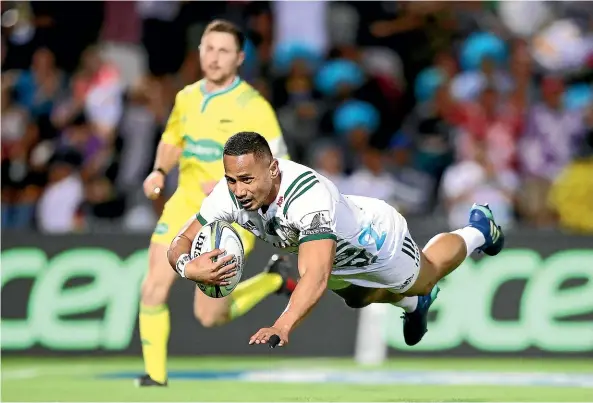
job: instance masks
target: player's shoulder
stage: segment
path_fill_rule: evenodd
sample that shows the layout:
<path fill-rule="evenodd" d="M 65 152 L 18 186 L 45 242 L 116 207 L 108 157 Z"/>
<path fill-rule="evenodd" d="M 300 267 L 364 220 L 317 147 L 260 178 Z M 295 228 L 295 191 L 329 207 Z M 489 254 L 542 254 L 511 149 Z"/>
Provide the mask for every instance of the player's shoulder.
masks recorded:
<path fill-rule="evenodd" d="M 331 189 L 331 184 L 321 175 L 313 169 L 304 165 L 289 160 L 279 159 L 280 168 L 282 175 L 281 194 L 283 206 L 282 214 L 287 217 L 292 212 L 313 209 L 321 203 L 332 203 L 336 198 L 335 189 Z"/>
<path fill-rule="evenodd" d="M 306 174 L 311 175 L 318 175 L 318 173 L 312 168 L 294 161 L 282 159 L 278 159 L 279 168 L 282 174 L 282 183 L 284 184 L 286 180 L 291 180 Z"/>
<path fill-rule="evenodd" d="M 230 191 L 227 182 L 225 177 L 219 180 L 215 186 L 209 196 L 209 197 L 218 200 L 216 201 L 221 201 L 229 199 L 233 199 L 234 197 Z"/>
<path fill-rule="evenodd" d="M 253 87 L 248 83 L 242 80 L 236 90 L 236 103 L 239 108 L 243 109 L 252 108 L 271 107 L 267 100 L 262 96 L 260 92 Z"/>
<path fill-rule="evenodd" d="M 186 85 L 183 89 L 179 90 L 177 94 L 176 99 L 185 99 L 193 97 L 201 97 L 202 95 L 201 86 L 201 82 L 202 80 Z"/>

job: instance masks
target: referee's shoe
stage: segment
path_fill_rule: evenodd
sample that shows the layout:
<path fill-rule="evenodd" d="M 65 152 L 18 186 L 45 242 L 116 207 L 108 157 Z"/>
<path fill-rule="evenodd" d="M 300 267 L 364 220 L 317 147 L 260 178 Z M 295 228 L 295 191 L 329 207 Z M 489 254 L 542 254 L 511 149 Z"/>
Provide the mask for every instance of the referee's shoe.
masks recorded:
<path fill-rule="evenodd" d="M 147 374 L 146 374 L 139 377 L 135 380 L 135 385 L 138 387 L 144 387 L 153 386 L 164 387 L 168 385 L 168 383 L 166 380 L 164 383 L 160 383 L 154 380 Z"/>

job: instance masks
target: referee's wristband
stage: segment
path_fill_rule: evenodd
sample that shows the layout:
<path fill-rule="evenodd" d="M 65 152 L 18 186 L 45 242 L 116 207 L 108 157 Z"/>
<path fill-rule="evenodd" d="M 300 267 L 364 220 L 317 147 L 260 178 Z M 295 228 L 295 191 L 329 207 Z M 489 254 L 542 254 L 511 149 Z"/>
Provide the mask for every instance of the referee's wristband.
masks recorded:
<path fill-rule="evenodd" d="M 177 260 L 176 264 L 175 269 L 181 277 L 186 278 L 185 273 L 185 268 L 187 264 L 191 261 L 189 254 L 182 254 Z"/>
<path fill-rule="evenodd" d="M 153 172 L 158 172 L 162 174 L 162 175 L 166 177 L 167 176 L 167 172 L 162 168 L 158 167 L 153 170 Z"/>

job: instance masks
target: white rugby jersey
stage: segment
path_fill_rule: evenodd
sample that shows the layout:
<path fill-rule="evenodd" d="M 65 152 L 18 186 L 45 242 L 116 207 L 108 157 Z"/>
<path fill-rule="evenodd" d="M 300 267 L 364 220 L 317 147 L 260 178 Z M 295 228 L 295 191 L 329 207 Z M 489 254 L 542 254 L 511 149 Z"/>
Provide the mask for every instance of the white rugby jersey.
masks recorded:
<path fill-rule="evenodd" d="M 260 209 L 256 211 L 245 211 L 227 186 L 225 177 L 220 181 L 203 203 L 197 218 L 203 224 L 217 220 L 237 223 L 263 240 L 290 253 L 297 253 L 300 243 L 323 239 L 334 239 L 337 243 L 333 274 L 346 274 L 350 275 L 378 268 L 393 257 L 401 246 L 403 234 L 408 229 L 405 219 L 393 208 L 381 200 L 357 196 L 342 195 L 331 181 L 310 168 L 288 160 L 278 159 L 281 173 L 281 184 L 277 197 L 265 213 Z"/>

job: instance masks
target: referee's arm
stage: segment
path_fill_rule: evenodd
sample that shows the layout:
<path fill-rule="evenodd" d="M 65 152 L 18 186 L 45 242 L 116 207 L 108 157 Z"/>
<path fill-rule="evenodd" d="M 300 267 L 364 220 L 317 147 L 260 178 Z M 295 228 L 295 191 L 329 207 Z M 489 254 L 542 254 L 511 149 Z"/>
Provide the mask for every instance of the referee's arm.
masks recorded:
<path fill-rule="evenodd" d="M 249 102 L 245 109 L 245 115 L 249 123 L 249 130 L 259 133 L 267 140 L 270 146 L 273 156 L 277 158 L 290 159 L 285 141 L 284 141 L 281 128 L 276 115 L 270 104 L 262 97 L 259 96 Z"/>
<path fill-rule="evenodd" d="M 182 125 L 183 115 L 183 105 L 182 92 L 180 91 L 177 95 L 173 109 L 168 119 L 166 127 L 161 137 L 157 150 L 155 161 L 155 169 L 159 168 L 164 170 L 168 173 L 178 163 L 183 147 Z"/>

